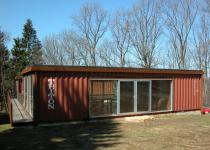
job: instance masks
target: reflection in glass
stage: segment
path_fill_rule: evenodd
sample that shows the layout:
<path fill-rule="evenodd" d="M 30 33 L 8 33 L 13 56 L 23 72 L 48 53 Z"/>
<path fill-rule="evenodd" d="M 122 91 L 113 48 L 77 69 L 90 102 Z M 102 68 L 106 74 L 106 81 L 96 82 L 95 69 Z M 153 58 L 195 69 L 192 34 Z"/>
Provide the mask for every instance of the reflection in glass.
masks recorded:
<path fill-rule="evenodd" d="M 157 111 L 170 110 L 171 103 L 170 99 L 171 81 L 169 80 L 153 80 L 152 83 L 152 111 Z"/>

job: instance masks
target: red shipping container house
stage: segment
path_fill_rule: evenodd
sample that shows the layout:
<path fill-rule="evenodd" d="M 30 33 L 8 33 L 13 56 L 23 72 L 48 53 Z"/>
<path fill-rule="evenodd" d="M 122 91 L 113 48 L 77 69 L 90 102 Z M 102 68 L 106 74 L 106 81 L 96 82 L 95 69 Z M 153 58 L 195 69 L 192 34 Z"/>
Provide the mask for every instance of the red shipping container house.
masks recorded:
<path fill-rule="evenodd" d="M 112 117 L 137 115 L 172 112 L 197 110 L 201 109 L 202 103 L 202 95 L 203 71 L 197 70 L 180 70 L 158 69 L 125 68 L 109 67 L 98 67 L 48 66 L 32 66 L 22 70 L 22 82 L 17 82 L 17 86 L 22 88 L 21 92 L 19 87 L 17 91 L 21 98 L 22 104 L 27 112 L 30 114 L 33 119 L 34 123 L 49 122 L 71 121 L 74 120 L 86 120 L 91 118 L 106 117 Z"/>

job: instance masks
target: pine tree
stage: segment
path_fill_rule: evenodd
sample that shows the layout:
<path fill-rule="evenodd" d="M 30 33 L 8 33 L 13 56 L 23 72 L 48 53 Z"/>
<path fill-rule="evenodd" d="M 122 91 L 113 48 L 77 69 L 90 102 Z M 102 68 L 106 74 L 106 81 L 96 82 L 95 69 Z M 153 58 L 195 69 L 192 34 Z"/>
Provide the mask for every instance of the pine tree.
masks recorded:
<path fill-rule="evenodd" d="M 22 39 L 20 38 L 15 38 L 14 40 L 14 44 L 12 50 L 11 49 L 12 57 L 9 62 L 10 74 L 8 74 L 8 75 L 11 80 L 10 85 L 10 89 L 13 95 L 15 94 L 15 77 L 18 75 L 20 75 L 21 71 L 27 66 L 29 65 L 29 53 L 25 50 L 27 49 L 23 48 Z"/>
<path fill-rule="evenodd" d="M 20 38 L 15 38 L 13 47 L 11 51 L 12 53 L 11 65 L 13 72 L 12 71 L 12 76 L 15 78 L 16 75 L 20 74 L 20 73 L 25 67 L 36 64 L 42 64 L 42 58 L 41 43 L 38 39 L 36 34 L 36 30 L 33 27 L 32 21 L 29 18 L 24 25 L 23 30 L 22 37 Z"/>
<path fill-rule="evenodd" d="M 23 48 L 22 41 L 20 38 L 15 38 L 14 41 L 15 45 L 14 43 L 13 48 L 11 52 L 12 52 L 12 60 L 11 65 L 12 63 L 12 68 L 14 71 L 15 77 L 18 73 L 19 75 L 21 71 L 27 66 L 28 66 L 29 62 L 29 58 L 28 57 L 29 53 L 24 49 L 26 48 Z"/>
<path fill-rule="evenodd" d="M 12 57 L 9 64 L 10 64 L 11 71 L 10 74 L 9 74 L 12 81 L 13 84 L 16 76 L 20 74 L 22 70 L 28 66 L 38 64 L 42 64 L 42 58 L 41 43 L 38 39 L 36 34 L 36 30 L 33 27 L 32 21 L 29 18 L 24 25 L 23 29 L 22 36 L 21 38 L 15 38 L 13 47 L 11 51 L 12 55 Z M 11 90 L 14 92 L 14 89 Z M 10 86 L 13 87 L 13 85 Z"/>
<path fill-rule="evenodd" d="M 36 31 L 33 27 L 32 21 L 29 19 L 28 19 L 25 24 L 23 29 L 23 33 L 21 34 L 23 34 L 21 47 L 26 51 L 27 51 L 28 55 L 29 65 L 40 64 L 42 64 L 42 58 L 41 43 L 37 37 L 36 32 Z"/>
<path fill-rule="evenodd" d="M 0 30 L 0 105 L 2 106 L 3 102 L 5 102 L 7 89 L 8 87 L 6 86 L 8 81 L 7 78 L 8 80 L 7 76 L 8 77 L 7 75 L 9 54 L 8 50 L 5 44 L 6 38 L 6 36 L 4 32 Z M 2 107 L 0 107 L 1 110 L 2 108 Z"/>

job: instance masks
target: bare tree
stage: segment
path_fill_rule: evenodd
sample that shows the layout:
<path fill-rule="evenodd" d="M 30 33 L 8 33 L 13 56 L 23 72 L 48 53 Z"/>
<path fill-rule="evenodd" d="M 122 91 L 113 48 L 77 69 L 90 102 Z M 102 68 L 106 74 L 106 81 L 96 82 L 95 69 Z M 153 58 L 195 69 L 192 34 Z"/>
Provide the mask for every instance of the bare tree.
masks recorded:
<path fill-rule="evenodd" d="M 138 63 L 141 67 L 150 68 L 156 65 L 155 58 L 155 54 L 157 50 L 158 46 L 159 39 L 161 34 L 161 23 L 160 25 L 161 19 L 161 15 L 159 1 L 141 0 L 143 1 L 140 1 L 134 5 L 131 14 L 132 12 L 131 22 L 132 26 L 131 33 L 131 39 L 134 50 L 133 54 L 137 59 Z"/>
<path fill-rule="evenodd" d="M 51 35 L 49 36 L 48 36 L 44 39 L 43 44 L 43 52 L 45 63 L 45 64 L 56 65 L 66 65 L 67 63 L 66 53 L 62 48 L 62 46 L 60 40 L 57 35 Z"/>
<path fill-rule="evenodd" d="M 204 9 L 204 12 L 210 13 L 210 0 L 205 0 L 204 7 L 203 11 Z"/>
<path fill-rule="evenodd" d="M 100 6 L 94 3 L 88 3 L 81 7 L 80 12 L 79 14 L 72 17 L 72 20 L 75 26 L 81 34 L 86 44 L 85 43 L 85 47 L 88 52 L 88 56 L 85 57 L 90 57 L 90 61 L 89 65 L 97 66 L 97 51 L 98 45 L 99 43 L 106 31 L 108 26 L 108 19 L 107 12 Z"/>
<path fill-rule="evenodd" d="M 68 64 L 71 65 L 87 65 L 88 63 L 86 56 L 87 56 L 87 51 L 86 53 L 83 40 L 77 33 L 73 31 L 65 31 L 61 33 L 60 34 L 61 42 L 61 46 L 64 52 L 66 52 L 68 55 Z"/>
<path fill-rule="evenodd" d="M 198 26 L 194 34 L 195 52 L 193 56 L 194 56 L 194 60 L 196 65 L 198 69 L 203 70 L 204 70 L 205 74 L 205 77 L 208 77 L 208 71 L 210 60 L 210 30 L 209 28 L 210 24 L 209 19 L 208 21 L 204 15 L 199 22 L 200 22 L 199 28 Z"/>
<path fill-rule="evenodd" d="M 116 48 L 114 42 L 110 40 L 107 39 L 102 41 L 104 42 L 100 45 L 99 50 L 99 56 L 100 60 L 99 58 L 100 62 L 99 60 L 100 64 L 98 65 L 105 66 L 113 67 L 115 66 L 119 66 L 119 63 L 118 58 L 119 58 L 116 54 Z"/>
<path fill-rule="evenodd" d="M 63 49 L 63 51 L 68 53 L 68 57 L 69 59 L 68 64 L 73 65 L 78 64 L 76 63 L 77 59 L 77 53 L 75 44 L 77 41 L 77 40 L 74 35 L 76 33 L 69 31 L 71 32 L 65 31 L 59 34 L 60 37 L 61 49 Z"/>
<path fill-rule="evenodd" d="M 131 44 L 130 27 L 130 22 L 129 20 L 130 16 L 128 12 L 122 11 L 118 11 L 115 15 L 113 19 L 112 20 L 111 25 L 112 39 L 116 48 L 113 50 L 113 54 L 116 55 L 116 56 L 118 60 L 118 66 L 123 67 L 126 65 L 126 56 L 129 50 Z"/>
<path fill-rule="evenodd" d="M 203 92 L 203 99 L 204 97 L 203 105 L 207 107 L 208 106 L 210 106 L 210 85 L 209 72 L 210 54 L 210 19 L 209 21 L 210 13 L 210 1 L 208 0 L 206 0 L 205 6 L 201 8 L 200 15 L 202 17 L 198 18 L 201 19 L 197 22 L 197 26 L 194 29 L 193 36 L 195 49 L 194 50 L 193 56 L 196 67 L 204 71 L 204 75 Z"/>
<path fill-rule="evenodd" d="M 187 67 L 187 56 L 188 48 L 189 44 L 188 43 L 190 35 L 193 25 L 194 24 L 198 9 L 197 4 L 195 0 L 180 0 L 178 1 L 166 1 L 166 4 L 164 8 L 165 20 L 168 31 L 169 39 L 171 47 L 172 52 L 171 52 L 173 57 L 175 57 L 176 63 L 178 68 L 181 69 L 186 69 Z"/>
<path fill-rule="evenodd" d="M 85 49 L 85 45 L 84 41 L 76 32 L 72 31 L 64 30 L 66 31 L 61 32 L 57 34 L 53 34 L 49 36 L 46 37 L 43 41 L 43 52 L 45 60 L 45 64 L 60 65 L 73 65 L 71 66 L 80 65 L 88 65 L 89 60 L 88 59 L 86 56 L 87 56 L 87 52 Z"/>

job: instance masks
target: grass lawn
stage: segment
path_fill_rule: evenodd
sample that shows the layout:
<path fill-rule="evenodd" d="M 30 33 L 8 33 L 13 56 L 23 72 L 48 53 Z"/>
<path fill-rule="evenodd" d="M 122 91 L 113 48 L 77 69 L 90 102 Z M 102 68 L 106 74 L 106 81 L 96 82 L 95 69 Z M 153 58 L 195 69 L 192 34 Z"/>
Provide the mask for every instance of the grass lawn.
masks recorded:
<path fill-rule="evenodd" d="M 167 150 L 173 149 L 182 150 L 193 150 L 191 149 L 199 150 L 201 149 L 206 150 L 210 150 L 210 115 L 162 115 L 164 116 L 159 116 L 152 120 L 144 122 L 127 122 L 122 119 L 117 119 L 105 121 L 66 125 L 34 127 L 28 128 L 29 127 L 21 128 L 12 128 L 8 125 L 0 125 L 0 150 L 9 149 L 16 149 L 20 150 L 29 149 L 27 150 L 56 149 L 66 150 L 73 149 L 98 149 L 96 150 L 104 149 L 135 150 L 145 149 L 160 150 L 166 149 Z"/>

